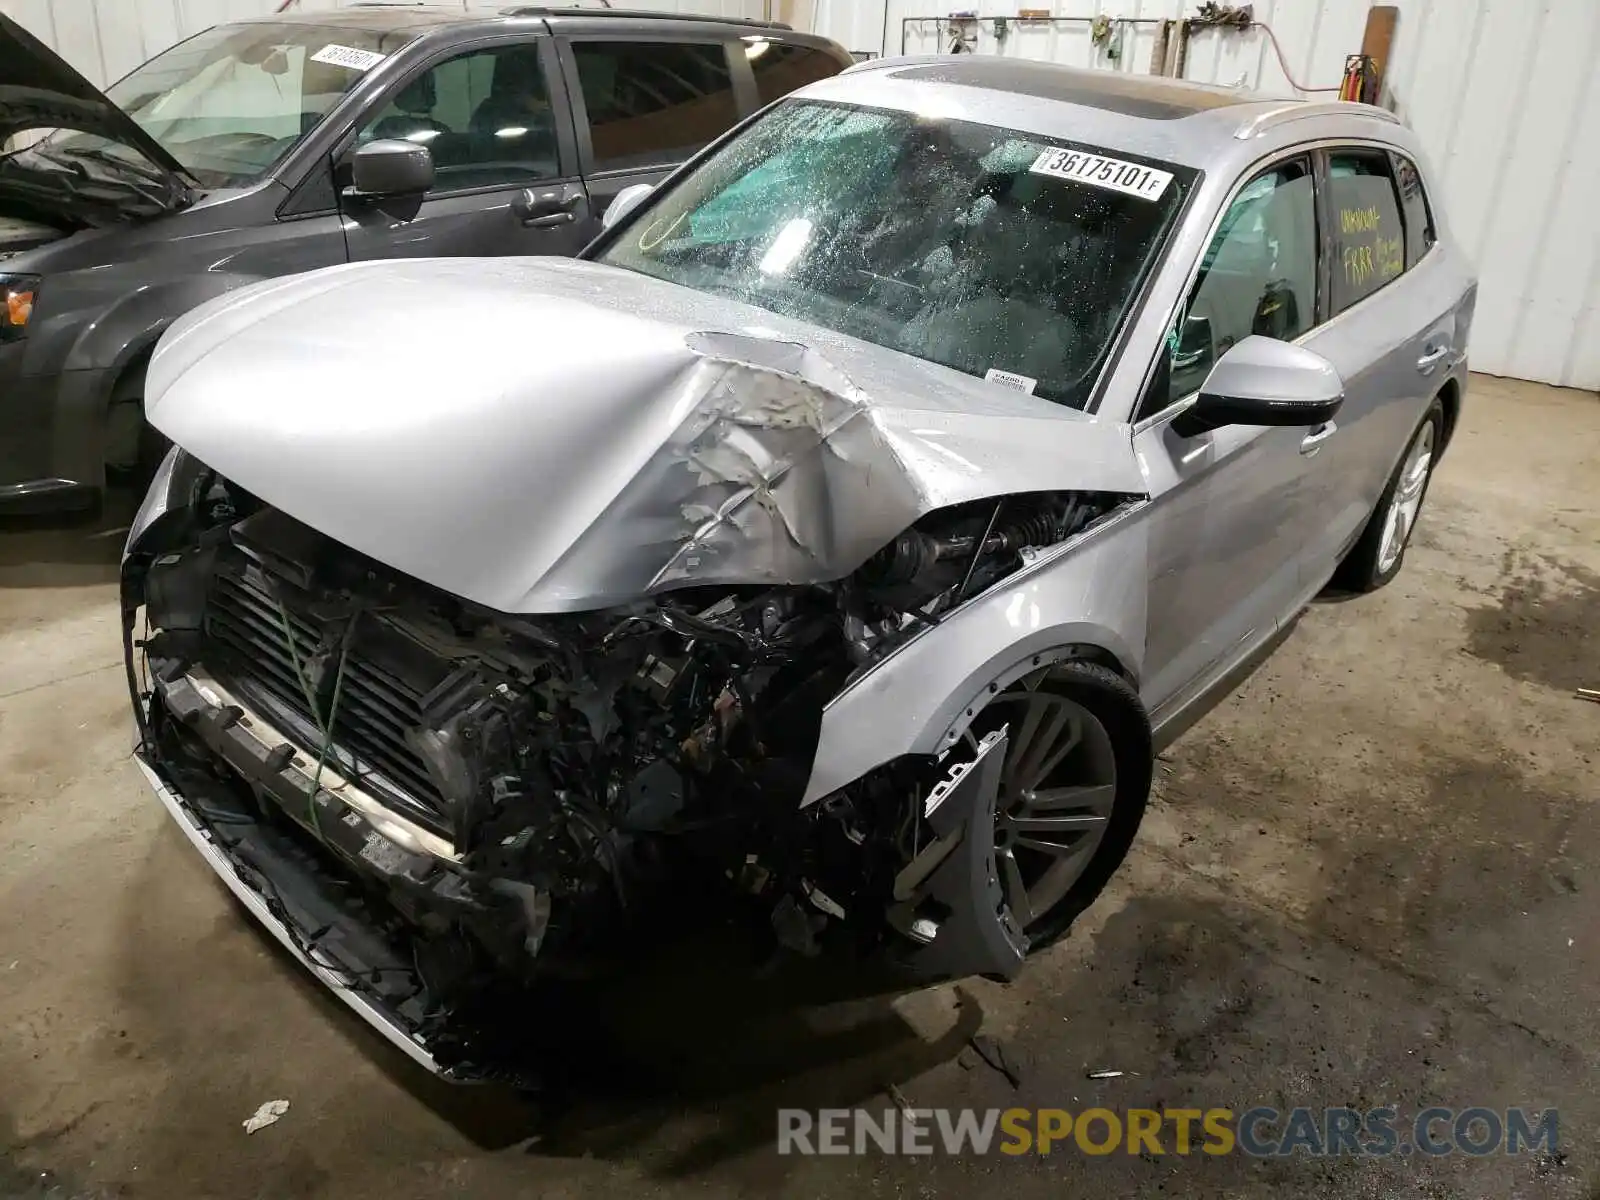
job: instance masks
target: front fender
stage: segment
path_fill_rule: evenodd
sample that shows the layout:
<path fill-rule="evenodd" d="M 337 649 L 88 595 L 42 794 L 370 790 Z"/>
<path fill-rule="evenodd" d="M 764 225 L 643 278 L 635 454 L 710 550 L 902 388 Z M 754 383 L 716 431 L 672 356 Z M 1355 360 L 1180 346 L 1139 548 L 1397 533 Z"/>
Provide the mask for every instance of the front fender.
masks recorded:
<path fill-rule="evenodd" d="M 940 754 L 958 739 L 989 696 L 1039 666 L 1092 649 L 1112 656 L 1137 685 L 1145 649 L 1148 551 L 1146 522 L 1128 519 L 1144 502 L 1128 505 L 1001 582 L 894 651 L 836 696 L 826 707 L 803 806 L 819 800 L 899 756 Z"/>
<path fill-rule="evenodd" d="M 116 374 L 153 346 L 163 332 L 181 316 L 204 302 L 259 281 L 260 277 L 231 273 L 206 273 L 141 287 L 122 296 L 85 324 L 68 351 L 64 368 L 68 370 L 113 370 Z"/>

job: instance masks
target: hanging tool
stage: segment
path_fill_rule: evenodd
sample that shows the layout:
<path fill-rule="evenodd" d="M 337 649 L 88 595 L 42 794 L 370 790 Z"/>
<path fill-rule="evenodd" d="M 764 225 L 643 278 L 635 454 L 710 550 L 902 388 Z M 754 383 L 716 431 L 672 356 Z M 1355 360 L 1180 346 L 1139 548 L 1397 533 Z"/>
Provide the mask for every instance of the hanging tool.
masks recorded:
<path fill-rule="evenodd" d="M 971 53 L 975 51 L 978 32 L 978 15 L 976 10 L 957 10 L 951 12 L 947 18 L 947 27 L 950 34 L 950 41 L 947 49 L 950 54 Z"/>
<path fill-rule="evenodd" d="M 1372 58 L 1364 54 L 1346 55 L 1343 80 L 1339 89 L 1340 100 L 1371 103 L 1375 100 L 1376 82 L 1375 64 Z"/>

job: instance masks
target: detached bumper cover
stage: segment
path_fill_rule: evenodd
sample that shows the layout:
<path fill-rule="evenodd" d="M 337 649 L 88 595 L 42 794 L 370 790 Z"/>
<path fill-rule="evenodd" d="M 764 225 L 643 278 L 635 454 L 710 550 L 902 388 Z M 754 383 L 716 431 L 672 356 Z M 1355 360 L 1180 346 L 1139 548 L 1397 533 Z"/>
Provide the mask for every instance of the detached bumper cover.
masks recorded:
<path fill-rule="evenodd" d="M 169 814 L 212 869 L 251 914 L 299 962 L 389 1042 L 431 1073 L 449 1076 L 453 1074 L 441 1066 L 419 1036 L 409 1031 L 395 1013 L 379 1006 L 351 977 L 360 967 L 339 962 L 331 955 L 318 951 L 300 931 L 295 931 L 276 913 L 265 892 L 245 880 L 258 872 L 235 857 L 208 824 L 140 753 L 134 759 Z"/>
<path fill-rule="evenodd" d="M 446 895 L 455 884 L 457 863 L 450 844 L 384 810 L 331 767 L 323 770 L 314 817 L 305 798 L 314 770 L 303 754 L 286 754 L 288 740 L 268 719 L 241 704 L 223 684 L 198 670 L 158 682 L 158 691 L 142 709 L 147 730 L 156 717 L 205 743 L 264 804 L 276 805 L 313 839 L 261 817 L 215 777 L 167 753 L 166 739 L 152 735 L 135 752 L 136 761 L 169 813 L 216 873 L 259 922 L 301 963 L 394 1046 L 432 1073 L 459 1083 L 516 1077 L 493 1047 L 479 1045 L 442 1021 L 436 1013 L 416 953 L 352 886 L 354 876 L 400 884 L 409 879 Z"/>

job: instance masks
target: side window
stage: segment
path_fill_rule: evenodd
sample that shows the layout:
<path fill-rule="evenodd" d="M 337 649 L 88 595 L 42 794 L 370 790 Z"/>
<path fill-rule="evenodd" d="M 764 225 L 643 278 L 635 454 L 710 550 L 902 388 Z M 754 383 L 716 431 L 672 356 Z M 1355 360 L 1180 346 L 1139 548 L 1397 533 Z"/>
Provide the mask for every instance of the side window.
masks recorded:
<path fill-rule="evenodd" d="M 722 43 L 630 42 L 574 42 L 573 50 L 588 118 L 595 171 L 677 164 L 737 122 L 739 116 L 726 47 Z"/>
<path fill-rule="evenodd" d="M 358 144 L 377 139 L 404 139 L 427 145 L 436 163 L 435 194 L 482 187 L 527 184 L 559 175 L 555 126 L 537 43 L 497 47 L 455 57 L 434 66 L 405 85 L 358 133 Z"/>
<path fill-rule="evenodd" d="M 807 84 L 838 74 L 844 65 L 825 52 L 815 48 L 772 41 L 758 40 L 745 43 L 745 50 L 754 75 L 760 104 L 765 105 Z"/>
<path fill-rule="evenodd" d="M 1406 267 L 1405 236 L 1395 184 L 1386 153 L 1351 149 L 1330 153 L 1328 188 L 1334 250 L 1331 278 L 1332 311 L 1336 314 L 1359 302 L 1402 274 Z"/>
<path fill-rule="evenodd" d="M 1419 172 L 1414 163 L 1403 155 L 1390 154 L 1402 200 L 1406 242 L 1406 265 L 1408 269 L 1424 256 L 1437 240 L 1429 205 Z"/>
<path fill-rule="evenodd" d="M 1308 160 L 1297 160 L 1272 167 L 1248 182 L 1231 203 L 1203 257 L 1198 276 L 1168 338 L 1169 374 L 1166 388 L 1150 398 L 1140 416 L 1149 415 L 1198 390 L 1215 362 L 1235 343 L 1251 334 L 1292 341 L 1316 322 L 1317 266 L 1317 229 L 1313 180 Z"/>

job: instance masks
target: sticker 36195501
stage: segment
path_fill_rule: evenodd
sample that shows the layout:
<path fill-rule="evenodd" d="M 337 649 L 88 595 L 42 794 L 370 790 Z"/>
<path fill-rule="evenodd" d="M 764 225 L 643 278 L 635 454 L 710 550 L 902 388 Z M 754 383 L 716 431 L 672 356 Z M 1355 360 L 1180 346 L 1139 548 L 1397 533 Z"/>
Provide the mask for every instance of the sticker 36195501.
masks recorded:
<path fill-rule="evenodd" d="M 311 56 L 311 61 L 344 67 L 353 70 L 365 72 L 384 60 L 386 55 L 371 51 L 330 43 Z"/>
<path fill-rule="evenodd" d="M 1171 173 L 1139 164 L 1078 150 L 1050 149 L 1040 153 L 1029 169 L 1033 172 L 1115 191 L 1153 201 L 1162 195 L 1173 179 Z"/>

